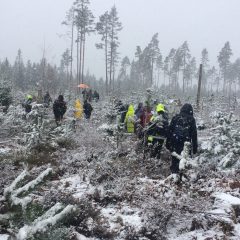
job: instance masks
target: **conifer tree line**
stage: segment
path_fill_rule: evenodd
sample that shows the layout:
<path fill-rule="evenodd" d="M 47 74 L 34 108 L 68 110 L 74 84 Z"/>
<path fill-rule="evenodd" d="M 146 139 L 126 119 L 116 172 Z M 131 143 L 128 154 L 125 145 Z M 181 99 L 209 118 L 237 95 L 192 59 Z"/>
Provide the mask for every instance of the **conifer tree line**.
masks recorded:
<path fill-rule="evenodd" d="M 70 69 L 69 61 L 67 61 L 68 57 L 68 49 L 62 54 L 62 58 L 59 66 L 53 65 L 48 62 L 46 58 L 41 58 L 40 62 L 34 63 L 29 60 L 24 64 L 22 51 L 19 48 L 15 61 L 12 65 L 7 58 L 0 60 L 0 87 L 9 87 L 15 90 L 20 90 L 24 92 L 29 91 L 37 92 L 35 90 L 41 89 L 44 91 L 50 91 L 51 93 L 58 94 L 59 92 L 63 93 L 67 90 L 71 90 L 69 84 L 70 72 L 69 67 Z M 88 71 L 85 76 L 86 81 L 94 87 L 99 89 L 104 84 L 102 80 L 97 80 L 94 75 L 91 75 Z"/>
<path fill-rule="evenodd" d="M 137 85 L 139 89 L 145 89 L 152 86 L 160 87 L 174 94 L 183 94 L 191 91 L 196 93 L 197 81 L 199 74 L 199 67 L 195 57 L 191 54 L 188 42 L 186 40 L 180 47 L 170 49 L 169 53 L 164 58 L 162 55 L 159 46 L 158 34 L 155 33 L 148 45 L 143 50 L 140 46 L 136 46 L 135 57 L 131 62 L 128 57 L 124 57 L 121 62 L 121 66 L 118 79 L 126 89 L 135 89 Z M 218 66 L 211 66 L 209 60 L 209 54 L 206 48 L 202 49 L 200 62 L 203 66 L 202 90 L 205 94 L 214 92 L 228 95 L 235 94 L 240 88 L 240 58 L 238 58 L 234 61 L 230 61 L 233 54 L 229 42 L 226 42 L 220 51 L 217 57 Z"/>
<path fill-rule="evenodd" d="M 203 67 L 202 92 L 206 94 L 213 92 L 226 94 L 230 95 L 240 90 L 240 58 L 232 61 L 233 54 L 231 48 L 230 43 L 226 42 L 220 51 L 217 57 L 218 66 L 210 66 L 209 53 L 206 48 L 202 49 L 200 62 L 197 62 L 195 57 L 191 53 L 189 45 L 187 41 L 183 42 L 181 46 L 170 49 L 167 55 L 163 56 L 160 49 L 159 35 L 156 32 L 146 47 L 136 46 L 135 55 L 132 60 L 127 56 L 120 59 L 119 47 L 120 45 L 119 34 L 123 27 L 119 19 L 116 6 L 112 7 L 97 18 L 92 13 L 89 0 L 75 0 L 70 8 L 66 13 L 65 20 L 61 23 L 68 27 L 69 42 L 68 47 L 63 53 L 59 66 L 49 64 L 44 54 L 39 63 L 33 63 L 29 60 L 24 64 L 21 50 L 18 51 L 16 59 L 12 66 L 7 59 L 0 59 L 0 79 L 12 86 L 21 90 L 34 89 L 39 85 L 44 90 L 49 90 L 54 92 L 68 90 L 73 91 L 79 83 L 87 83 L 96 88 L 101 92 L 108 94 L 114 92 L 118 92 L 132 90 L 143 90 L 152 86 L 158 87 L 171 93 L 176 94 L 183 94 L 191 92 L 196 93 L 196 87 L 199 69 L 199 64 L 202 63 Z M 101 50 L 104 58 L 104 79 L 97 80 L 94 75 L 92 75 L 85 70 L 86 44 L 91 34 L 99 35 L 99 41 L 95 42 L 96 50 Z"/>

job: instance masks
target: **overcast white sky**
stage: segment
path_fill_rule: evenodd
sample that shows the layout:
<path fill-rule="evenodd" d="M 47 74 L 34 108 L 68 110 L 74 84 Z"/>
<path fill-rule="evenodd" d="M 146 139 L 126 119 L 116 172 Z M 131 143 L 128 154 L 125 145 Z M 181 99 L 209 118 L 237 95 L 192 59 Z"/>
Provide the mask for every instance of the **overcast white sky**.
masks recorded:
<path fill-rule="evenodd" d="M 91 0 L 91 8 L 97 20 L 99 16 L 109 9 L 115 4 L 119 13 L 120 19 L 123 25 L 123 29 L 120 35 L 121 46 L 120 49 L 121 57 L 128 56 L 132 60 L 137 45 L 145 47 L 154 33 L 159 32 L 160 48 L 164 56 L 169 52 L 170 48 L 176 48 L 182 44 L 186 39 L 189 42 L 191 53 L 199 59 L 201 51 L 205 47 L 208 49 L 211 61 L 215 64 L 215 60 L 219 51 L 223 46 L 226 41 L 230 41 L 234 54 L 234 58 L 240 57 L 240 32 L 239 28 L 240 18 L 240 0 Z M 58 64 L 60 60 L 61 55 L 70 44 L 68 39 L 60 36 L 66 32 L 66 28 L 60 24 L 65 19 L 66 11 L 72 6 L 73 0 L 0 0 L 0 59 L 7 57 L 13 62 L 19 48 L 22 50 L 24 60 L 39 61 L 42 55 L 42 51 L 45 38 L 46 52 L 46 56 L 49 62 Z M 95 48 L 98 37 L 94 34 L 88 41 L 86 52 L 86 68 L 98 77 L 104 76 L 104 59 L 103 52 Z"/>

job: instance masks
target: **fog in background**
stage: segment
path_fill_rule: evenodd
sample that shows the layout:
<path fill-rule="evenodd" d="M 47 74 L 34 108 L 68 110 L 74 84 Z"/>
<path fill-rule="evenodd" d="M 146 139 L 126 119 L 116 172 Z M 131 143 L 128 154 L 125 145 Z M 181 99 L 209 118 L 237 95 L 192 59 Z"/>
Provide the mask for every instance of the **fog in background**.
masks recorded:
<path fill-rule="evenodd" d="M 240 57 L 240 33 L 239 28 L 240 16 L 239 12 L 240 6 L 240 0 L 125 0 L 91 0 L 90 8 L 94 14 L 97 22 L 99 16 L 109 9 L 115 4 L 117 8 L 120 20 L 124 28 L 120 33 L 120 59 L 127 55 L 131 59 L 133 59 L 137 44 L 143 48 L 147 45 L 154 33 L 159 32 L 160 49 L 164 58 L 171 48 L 177 48 L 186 40 L 188 41 L 192 55 L 197 57 L 198 62 L 200 59 L 200 55 L 203 48 L 207 48 L 209 52 L 209 57 L 212 64 L 216 64 L 216 57 L 226 41 L 230 41 L 231 47 L 234 54 L 233 59 Z M 23 58 L 25 62 L 29 59 L 32 61 L 38 61 L 42 58 L 45 41 L 46 58 L 50 63 L 59 65 L 62 53 L 68 48 L 70 48 L 70 40 L 66 36 L 67 28 L 60 23 L 65 19 L 66 13 L 72 5 L 73 1 L 71 0 L 0 0 L 0 59 L 8 58 L 12 62 L 14 61 L 19 48 L 22 50 Z M 104 55 L 102 51 L 95 48 L 95 44 L 99 38 L 96 34 L 87 38 L 86 53 L 86 70 L 88 70 L 97 77 L 104 77 Z"/>

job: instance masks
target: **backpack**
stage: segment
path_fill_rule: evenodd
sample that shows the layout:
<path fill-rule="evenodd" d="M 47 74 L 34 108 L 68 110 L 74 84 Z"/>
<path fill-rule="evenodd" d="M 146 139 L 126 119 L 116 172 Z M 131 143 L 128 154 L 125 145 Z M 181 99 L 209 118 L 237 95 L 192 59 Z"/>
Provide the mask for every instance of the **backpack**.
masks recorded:
<path fill-rule="evenodd" d="M 190 125 L 187 118 L 182 116 L 179 116 L 176 120 L 175 128 L 174 128 L 172 136 L 175 141 L 180 142 L 190 141 Z"/>

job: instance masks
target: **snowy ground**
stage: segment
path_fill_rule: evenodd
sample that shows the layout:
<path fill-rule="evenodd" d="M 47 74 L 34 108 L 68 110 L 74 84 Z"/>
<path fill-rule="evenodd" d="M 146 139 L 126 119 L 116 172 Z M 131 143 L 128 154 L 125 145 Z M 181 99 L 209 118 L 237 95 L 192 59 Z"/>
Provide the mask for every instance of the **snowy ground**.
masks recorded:
<path fill-rule="evenodd" d="M 109 112 L 112 108 L 112 103 L 105 101 L 93 104 L 94 112 L 91 121 L 82 120 L 78 122 L 75 130 L 71 128 L 72 119 L 70 110 L 62 128 L 56 130 L 52 121 L 51 111 L 47 112 L 43 123 L 35 123 L 40 126 L 44 125 L 48 127 L 30 128 L 27 123 L 32 124 L 31 119 L 22 120 L 20 110 L 13 110 L 7 115 L 0 116 L 2 125 L 2 136 L 0 144 L 0 200 L 0 239 L 28 239 L 139 239 L 176 239 L 180 240 L 189 239 L 240 239 L 240 167 L 239 163 L 240 145 L 240 124 L 237 111 L 230 119 L 228 108 L 219 110 L 219 100 L 206 105 L 201 112 L 196 115 L 198 125 L 205 125 L 205 129 L 199 131 L 200 150 L 198 155 L 191 159 L 190 168 L 185 172 L 188 178 L 180 184 L 176 184 L 170 174 L 169 168 L 170 164 L 169 153 L 165 151 L 161 160 L 144 158 L 136 137 L 126 134 L 119 136 L 118 145 L 115 130 L 115 121 L 110 122 Z M 23 210 L 10 206 L 3 197 L 4 191 L 26 167 L 29 175 L 16 188 L 32 180 L 49 167 L 53 168 L 53 174 L 32 190 L 17 196 L 22 199 L 30 196 L 32 200 L 30 210 Z M 59 203 L 63 207 L 72 206 L 77 209 L 61 219 L 61 212 L 57 211 L 57 217 L 51 216 L 51 220 L 59 218 L 55 226 L 51 226 L 45 222 L 38 223 L 38 219 L 47 211 Z M 37 226 L 40 230 L 29 237 L 24 237 L 28 228 L 36 230 Z M 23 217 L 17 217 L 22 210 Z M 51 146 L 44 146 L 45 141 Z"/>

